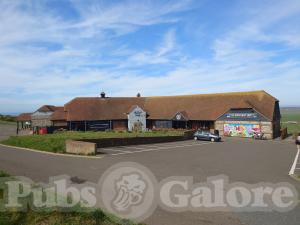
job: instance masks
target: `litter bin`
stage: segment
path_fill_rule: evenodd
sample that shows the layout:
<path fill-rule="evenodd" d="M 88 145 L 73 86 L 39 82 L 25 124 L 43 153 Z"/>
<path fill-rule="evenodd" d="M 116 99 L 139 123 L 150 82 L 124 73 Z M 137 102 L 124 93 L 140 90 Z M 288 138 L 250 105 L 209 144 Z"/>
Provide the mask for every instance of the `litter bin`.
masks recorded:
<path fill-rule="evenodd" d="M 39 131 L 39 135 L 43 135 L 47 134 L 47 128 L 40 128 Z"/>

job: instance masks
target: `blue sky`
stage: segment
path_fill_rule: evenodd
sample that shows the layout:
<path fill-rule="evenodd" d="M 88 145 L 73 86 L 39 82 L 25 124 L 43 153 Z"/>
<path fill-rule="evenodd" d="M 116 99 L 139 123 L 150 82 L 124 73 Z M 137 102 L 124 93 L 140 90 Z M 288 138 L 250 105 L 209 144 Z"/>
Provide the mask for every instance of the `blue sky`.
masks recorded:
<path fill-rule="evenodd" d="M 0 113 L 31 112 L 41 105 L 46 104 L 62 105 L 76 96 L 98 96 L 101 91 L 105 91 L 108 96 L 134 96 L 139 92 L 144 96 L 256 90 L 265 90 L 279 99 L 283 106 L 300 106 L 300 0 L 253 0 L 249 1 L 237 0 L 170 0 L 166 1 L 134 0 L 125 1 L 67 0 L 0 0 L 0 109 Z"/>

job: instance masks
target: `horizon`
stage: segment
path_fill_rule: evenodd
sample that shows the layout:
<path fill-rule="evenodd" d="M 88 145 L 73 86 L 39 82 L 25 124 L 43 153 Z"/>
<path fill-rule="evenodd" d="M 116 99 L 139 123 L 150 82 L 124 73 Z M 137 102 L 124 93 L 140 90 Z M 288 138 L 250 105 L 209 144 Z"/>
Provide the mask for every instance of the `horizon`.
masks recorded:
<path fill-rule="evenodd" d="M 18 114 L 24 112 L 32 112 L 44 104 L 61 106 L 75 97 L 98 96 L 103 89 L 109 97 L 122 96 L 135 96 L 138 92 L 145 96 L 158 96 L 233 92 L 259 90 L 264 90 L 280 100 L 280 107 L 300 107 L 296 96 L 300 96 L 300 27 L 300 0 L 257 1 L 246 2 L 241 0 L 217 1 L 200 0 L 162 1 L 154 0 L 102 1 L 92 0 L 84 1 L 74 0 L 32 1 L 19 1 L 0 1 L 1 14 L 0 19 L 0 79 L 0 114 Z"/>

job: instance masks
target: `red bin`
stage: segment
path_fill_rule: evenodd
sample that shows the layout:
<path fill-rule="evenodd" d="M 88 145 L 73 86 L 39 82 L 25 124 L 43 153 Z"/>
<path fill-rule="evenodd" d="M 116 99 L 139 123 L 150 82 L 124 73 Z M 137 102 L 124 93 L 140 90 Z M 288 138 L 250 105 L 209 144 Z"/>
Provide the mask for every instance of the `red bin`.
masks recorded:
<path fill-rule="evenodd" d="M 43 135 L 47 134 L 47 128 L 40 128 L 39 131 L 39 135 Z"/>

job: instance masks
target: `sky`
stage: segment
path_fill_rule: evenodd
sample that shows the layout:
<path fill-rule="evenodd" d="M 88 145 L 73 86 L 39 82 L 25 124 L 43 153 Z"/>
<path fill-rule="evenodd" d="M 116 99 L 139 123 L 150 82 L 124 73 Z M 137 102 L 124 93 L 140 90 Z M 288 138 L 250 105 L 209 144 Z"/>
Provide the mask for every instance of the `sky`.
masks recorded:
<path fill-rule="evenodd" d="M 109 96 L 135 96 L 139 92 L 143 96 L 194 94 L 239 91 L 264 90 L 279 99 L 281 106 L 300 106 L 300 4 L 299 0 L 165 0 L 154 1 L 146 0 L 23 0 L 0 0 L 0 113 L 34 112 L 38 107 L 45 104 L 62 105 L 77 96 L 98 96 L 103 91 Z"/>

